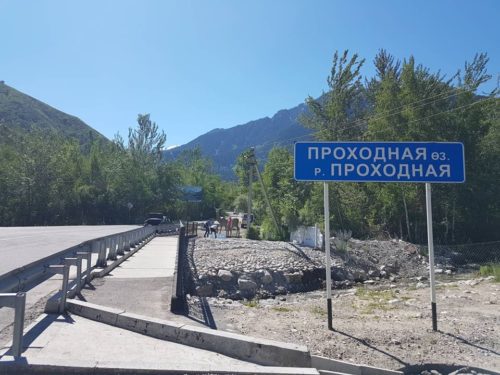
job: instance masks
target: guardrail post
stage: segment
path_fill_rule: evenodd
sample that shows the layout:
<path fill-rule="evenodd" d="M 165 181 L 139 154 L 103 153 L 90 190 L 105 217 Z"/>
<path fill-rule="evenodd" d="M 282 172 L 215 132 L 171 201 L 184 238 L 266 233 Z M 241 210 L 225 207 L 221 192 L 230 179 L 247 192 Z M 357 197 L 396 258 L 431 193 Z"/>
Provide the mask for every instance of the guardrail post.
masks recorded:
<path fill-rule="evenodd" d="M 77 251 L 76 256 L 78 260 L 77 265 L 77 289 L 80 290 L 81 290 L 82 286 L 82 260 L 85 254 L 86 253 L 78 252 Z"/>
<path fill-rule="evenodd" d="M 65 258 L 64 260 L 64 264 L 68 266 L 68 277 L 66 281 L 66 291 L 70 290 L 69 289 L 69 271 L 71 266 L 76 266 L 77 268 L 77 276 L 80 272 L 80 276 L 81 274 L 81 258 L 75 257 L 77 258 L 72 257 L 70 258 Z M 80 282 L 79 284 L 78 280 L 76 284 L 77 292 L 81 289 L 79 289 Z M 64 278 L 63 280 L 63 289 L 64 287 Z M 79 273 L 78 269 L 80 269 Z"/>
<path fill-rule="evenodd" d="M 129 233 L 128 232 L 126 236 L 125 247 L 125 251 L 130 251 L 132 246 L 131 243 L 131 234 Z"/>
<path fill-rule="evenodd" d="M 15 315 L 14 322 L 13 343 L 12 348 L 14 357 L 20 357 L 22 352 L 24 323 L 25 313 L 26 294 L 24 292 L 20 292 L 16 294 L 15 303 Z"/>
<path fill-rule="evenodd" d="M 109 242 L 109 248 L 108 259 L 112 260 L 116 260 L 116 236 L 113 236 L 108 238 Z"/>
<path fill-rule="evenodd" d="M 118 234 L 118 239 L 117 254 L 120 255 L 124 255 L 124 235 L 120 234 L 119 236 Z"/>
<path fill-rule="evenodd" d="M 105 240 L 99 240 L 95 241 L 98 243 L 98 255 L 97 266 L 100 267 L 106 267 L 107 263 L 106 262 L 106 251 Z"/>
<path fill-rule="evenodd" d="M 90 252 L 77 252 L 76 255 L 81 259 L 85 258 L 86 259 L 86 263 L 85 280 L 83 284 L 90 282 L 91 268 L 91 259 L 92 253 Z M 81 264 L 80 271 L 83 267 L 81 261 L 80 262 L 80 266 Z M 80 279 L 78 280 L 81 280 L 81 275 L 80 273 Z"/>
<path fill-rule="evenodd" d="M 20 357 L 22 353 L 23 343 L 23 337 L 24 321 L 25 309 L 26 293 L 22 292 L 16 293 L 0 293 L 0 307 L 9 307 L 15 309 L 14 325 L 12 347 L 12 352 L 14 357 Z"/>
<path fill-rule="evenodd" d="M 66 304 L 66 300 L 68 287 L 69 273 L 69 266 L 66 264 L 62 265 L 50 265 L 49 268 L 51 272 L 64 275 L 63 276 L 61 295 L 61 298 L 59 302 L 59 313 L 64 313 Z"/>

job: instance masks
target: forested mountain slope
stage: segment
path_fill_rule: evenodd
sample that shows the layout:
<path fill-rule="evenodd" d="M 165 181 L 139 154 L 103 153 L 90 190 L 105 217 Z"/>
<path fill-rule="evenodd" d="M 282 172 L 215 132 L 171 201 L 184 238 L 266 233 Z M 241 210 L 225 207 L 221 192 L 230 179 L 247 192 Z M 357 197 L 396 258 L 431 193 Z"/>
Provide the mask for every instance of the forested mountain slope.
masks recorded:
<path fill-rule="evenodd" d="M 8 135 L 19 132 L 24 133 L 31 130 L 37 129 L 45 131 L 55 131 L 56 133 L 65 137 L 78 139 L 79 143 L 82 145 L 90 143 L 92 139 L 100 138 L 105 139 L 102 135 L 79 119 L 77 117 L 69 115 L 50 106 L 9 86 L 0 80 L 0 142 L 6 139 Z"/>

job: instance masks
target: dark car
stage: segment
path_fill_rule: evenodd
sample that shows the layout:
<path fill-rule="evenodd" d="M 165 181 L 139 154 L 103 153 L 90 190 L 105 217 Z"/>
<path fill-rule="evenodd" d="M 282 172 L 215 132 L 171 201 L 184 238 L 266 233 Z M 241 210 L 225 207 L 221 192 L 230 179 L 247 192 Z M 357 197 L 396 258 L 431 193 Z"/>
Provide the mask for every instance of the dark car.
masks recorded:
<path fill-rule="evenodd" d="M 162 214 L 164 213 L 149 213 L 147 218 L 144 223 L 145 226 L 149 225 L 153 225 L 155 226 L 163 223 L 166 222 L 166 217 Z"/>

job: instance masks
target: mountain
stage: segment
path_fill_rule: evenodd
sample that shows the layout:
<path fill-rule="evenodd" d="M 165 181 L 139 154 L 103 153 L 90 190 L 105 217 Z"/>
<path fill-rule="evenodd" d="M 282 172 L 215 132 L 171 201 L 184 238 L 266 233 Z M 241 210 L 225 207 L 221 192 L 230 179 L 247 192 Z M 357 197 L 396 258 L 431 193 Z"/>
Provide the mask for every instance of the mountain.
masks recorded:
<path fill-rule="evenodd" d="M 93 139 L 105 139 L 105 137 L 76 117 L 69 115 L 50 106 L 5 84 L 4 81 L 0 81 L 0 142 L 7 135 L 15 134 L 17 132 L 25 132 L 37 128 L 43 130 L 52 130 L 67 137 L 76 138 L 83 145 L 88 144 Z"/>
<path fill-rule="evenodd" d="M 174 158 L 183 151 L 199 147 L 203 155 L 213 160 L 215 172 L 225 179 L 230 180 L 236 178 L 232 169 L 238 156 L 244 151 L 254 146 L 256 155 L 261 162 L 265 160 L 269 151 L 275 146 L 291 147 L 294 141 L 306 141 L 312 139 L 312 130 L 304 128 L 299 122 L 299 117 L 308 109 L 304 103 L 292 108 L 278 111 L 272 118 L 267 117 L 225 129 L 214 129 L 200 136 L 188 143 L 170 150 L 164 151 L 164 157 L 168 160 Z"/>

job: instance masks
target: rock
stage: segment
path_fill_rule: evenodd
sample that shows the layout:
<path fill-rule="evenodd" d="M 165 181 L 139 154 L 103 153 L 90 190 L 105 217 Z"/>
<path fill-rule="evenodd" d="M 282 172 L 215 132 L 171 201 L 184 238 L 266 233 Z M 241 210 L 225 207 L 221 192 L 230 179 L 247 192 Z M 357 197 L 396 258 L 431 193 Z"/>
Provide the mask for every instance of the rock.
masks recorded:
<path fill-rule="evenodd" d="M 270 284 L 273 280 L 273 278 L 270 272 L 266 270 L 263 273 L 262 279 L 261 280 L 263 284 Z"/>
<path fill-rule="evenodd" d="M 294 273 L 284 273 L 284 276 L 286 280 L 289 284 L 297 283 L 301 283 L 303 274 L 302 272 L 296 272 Z"/>
<path fill-rule="evenodd" d="M 363 282 L 367 280 L 367 276 L 365 271 L 361 270 L 357 271 L 353 271 L 354 281 L 359 282 Z"/>
<path fill-rule="evenodd" d="M 368 276 L 372 278 L 379 277 L 381 274 L 376 270 L 371 270 L 369 271 L 368 272 Z"/>
<path fill-rule="evenodd" d="M 220 298 L 224 298 L 224 299 L 228 297 L 228 293 L 224 290 L 220 290 L 218 294 L 219 299 Z"/>
<path fill-rule="evenodd" d="M 480 281 L 475 279 L 470 279 L 472 280 L 467 280 L 463 283 L 470 286 L 474 286 L 478 284 L 479 284 Z"/>
<path fill-rule="evenodd" d="M 416 288 L 419 289 L 426 288 L 427 286 L 427 285 L 421 282 L 419 282 L 416 284 Z"/>
<path fill-rule="evenodd" d="M 368 284 L 371 285 L 375 284 L 375 281 L 373 280 L 368 280 L 364 281 L 364 284 Z"/>
<path fill-rule="evenodd" d="M 446 270 L 445 273 L 447 275 L 451 275 L 453 273 L 452 270 Z"/>
<path fill-rule="evenodd" d="M 219 270 L 217 276 L 225 282 L 226 282 L 230 281 L 233 277 L 233 275 L 230 271 L 226 270 Z"/>
<path fill-rule="evenodd" d="M 278 286 L 276 289 L 276 294 L 280 295 L 281 294 L 285 294 L 287 293 L 287 289 L 286 288 L 282 286 Z"/>
<path fill-rule="evenodd" d="M 435 274 L 441 274 L 445 271 L 441 268 L 437 268 L 434 270 Z"/>
<path fill-rule="evenodd" d="M 211 284 L 205 284 L 196 287 L 196 294 L 200 297 L 209 297 L 213 296 L 213 285 Z"/>
<path fill-rule="evenodd" d="M 257 289 L 257 285 L 254 281 L 240 278 L 239 280 L 238 278 L 238 286 L 241 291 L 254 291 Z"/>
<path fill-rule="evenodd" d="M 398 299 L 394 299 L 390 300 L 387 302 L 391 305 L 396 305 L 401 303 L 402 301 Z"/>

